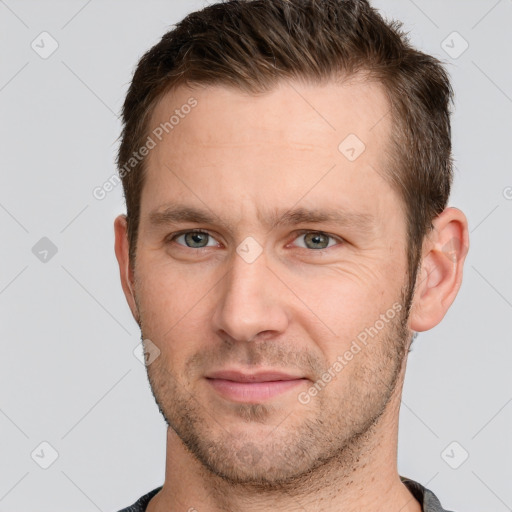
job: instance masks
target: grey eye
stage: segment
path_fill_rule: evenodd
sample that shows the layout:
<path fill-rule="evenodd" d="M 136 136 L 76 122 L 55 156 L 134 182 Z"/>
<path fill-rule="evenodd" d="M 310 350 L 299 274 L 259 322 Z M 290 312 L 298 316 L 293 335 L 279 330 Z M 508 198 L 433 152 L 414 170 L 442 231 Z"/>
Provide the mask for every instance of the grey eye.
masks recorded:
<path fill-rule="evenodd" d="M 299 247 L 316 250 L 323 249 L 335 244 L 335 239 L 331 236 L 324 233 L 318 232 L 308 232 L 301 235 L 295 240 L 302 241 L 302 244 L 298 244 Z M 331 240 L 334 243 L 330 243 Z"/>
<path fill-rule="evenodd" d="M 188 231 L 190 232 L 183 233 L 174 237 L 173 241 L 174 240 L 181 245 L 191 248 L 202 248 L 210 246 L 216 246 L 217 242 L 209 233 L 200 231 Z M 183 242 L 179 240 L 182 238 Z"/>

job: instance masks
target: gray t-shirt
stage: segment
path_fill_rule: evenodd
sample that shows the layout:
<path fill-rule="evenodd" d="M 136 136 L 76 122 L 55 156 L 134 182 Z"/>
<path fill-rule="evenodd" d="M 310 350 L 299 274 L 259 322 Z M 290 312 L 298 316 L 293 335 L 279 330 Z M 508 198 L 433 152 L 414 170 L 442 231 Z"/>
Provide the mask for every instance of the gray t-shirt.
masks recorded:
<path fill-rule="evenodd" d="M 424 487 L 420 484 L 410 479 L 404 477 L 400 477 L 402 481 L 422 506 L 422 512 L 450 512 L 443 508 L 434 493 Z M 150 500 L 162 489 L 162 485 L 147 494 L 141 497 L 137 502 L 130 506 L 118 512 L 145 512 Z"/>

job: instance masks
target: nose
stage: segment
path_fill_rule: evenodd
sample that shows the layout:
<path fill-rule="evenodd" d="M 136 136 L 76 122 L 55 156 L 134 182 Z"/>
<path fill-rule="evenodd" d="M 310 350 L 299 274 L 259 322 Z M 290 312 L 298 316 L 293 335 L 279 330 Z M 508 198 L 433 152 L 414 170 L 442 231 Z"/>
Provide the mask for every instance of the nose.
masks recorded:
<path fill-rule="evenodd" d="M 264 253 L 259 256 L 255 261 L 248 263 L 238 253 L 234 253 L 232 259 L 229 263 L 230 269 L 223 280 L 218 284 L 220 292 L 213 316 L 213 325 L 217 334 L 222 337 L 228 336 L 234 341 L 252 341 L 263 334 L 267 336 L 277 336 L 285 331 L 289 322 L 286 306 L 283 300 L 282 284 L 268 267 Z"/>

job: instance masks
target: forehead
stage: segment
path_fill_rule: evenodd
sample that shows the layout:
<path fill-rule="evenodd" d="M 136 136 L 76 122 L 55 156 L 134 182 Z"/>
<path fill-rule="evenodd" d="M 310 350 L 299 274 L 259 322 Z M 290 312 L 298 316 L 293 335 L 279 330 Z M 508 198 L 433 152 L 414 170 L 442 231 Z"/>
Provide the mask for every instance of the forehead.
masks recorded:
<path fill-rule="evenodd" d="M 180 86 L 163 96 L 157 104 L 151 117 L 150 127 L 166 126 L 175 113 L 172 126 L 162 134 L 163 138 L 174 138 L 183 143 L 244 144 L 253 144 L 259 141 L 269 143 L 286 141 L 292 144 L 317 147 L 332 146 L 331 142 L 341 141 L 349 133 L 355 134 L 366 144 L 372 145 L 389 130 L 389 102 L 383 86 L 375 81 L 369 81 L 360 74 L 337 82 L 331 81 L 320 84 L 308 84 L 282 80 L 271 92 L 252 94 L 228 86 L 200 86 L 190 87 Z M 198 102 L 192 110 L 187 107 L 192 98 Z M 201 117 L 201 130 L 194 121 L 196 117 Z"/>
<path fill-rule="evenodd" d="M 250 203 L 263 202 L 268 209 L 277 205 L 290 206 L 298 201 L 314 203 L 332 197 L 332 208 L 341 201 L 348 207 L 378 206 L 381 201 L 372 188 L 378 187 L 390 189 L 383 177 L 391 124 L 389 103 L 382 85 L 356 77 L 341 83 L 331 82 L 318 85 L 284 81 L 268 93 L 250 94 L 225 86 L 197 86 L 192 88 L 181 86 L 165 95 L 157 105 L 151 118 L 149 135 L 155 139 L 155 146 L 148 155 L 146 176 L 140 212 L 145 210 L 144 205 L 155 207 L 188 197 L 196 202 L 208 201 L 208 208 L 234 206 L 233 215 L 240 214 L 243 208 L 236 203 L 244 200 L 247 208 Z"/>

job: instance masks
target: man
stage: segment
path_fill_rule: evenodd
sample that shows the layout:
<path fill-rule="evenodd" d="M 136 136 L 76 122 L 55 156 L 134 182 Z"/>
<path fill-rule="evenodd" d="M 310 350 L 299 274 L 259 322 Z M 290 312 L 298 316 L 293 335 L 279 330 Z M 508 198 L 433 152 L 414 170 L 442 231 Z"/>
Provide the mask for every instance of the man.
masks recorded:
<path fill-rule="evenodd" d="M 115 220 L 115 248 L 126 298 L 141 331 L 150 383 L 156 402 L 168 426 L 165 482 L 125 511 L 321 511 L 438 512 L 443 510 L 434 493 L 397 473 L 398 414 L 407 358 L 414 335 L 440 323 L 459 290 L 468 242 L 467 220 L 461 210 L 447 207 L 452 177 L 449 108 L 452 94 L 448 76 L 437 60 L 410 47 L 398 23 L 387 24 L 365 0 L 234 0 L 212 5 L 185 18 L 140 60 L 126 99 L 118 160 L 128 211 Z"/>

